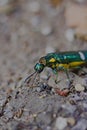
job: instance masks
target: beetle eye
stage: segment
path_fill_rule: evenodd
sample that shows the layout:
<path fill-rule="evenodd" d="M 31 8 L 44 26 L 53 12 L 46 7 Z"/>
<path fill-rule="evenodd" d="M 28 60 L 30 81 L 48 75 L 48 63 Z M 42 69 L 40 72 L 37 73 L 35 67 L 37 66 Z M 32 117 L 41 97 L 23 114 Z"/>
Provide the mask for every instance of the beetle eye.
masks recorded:
<path fill-rule="evenodd" d="M 46 59 L 43 57 L 41 57 L 39 61 L 41 64 L 46 65 Z"/>

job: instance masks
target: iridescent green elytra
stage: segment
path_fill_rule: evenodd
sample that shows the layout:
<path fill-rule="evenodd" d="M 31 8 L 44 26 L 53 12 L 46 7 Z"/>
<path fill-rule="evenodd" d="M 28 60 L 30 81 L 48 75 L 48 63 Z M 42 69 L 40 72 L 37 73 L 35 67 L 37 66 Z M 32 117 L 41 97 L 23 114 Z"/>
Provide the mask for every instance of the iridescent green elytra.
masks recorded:
<path fill-rule="evenodd" d="M 44 70 L 45 67 L 49 67 L 54 71 L 52 72 L 58 73 L 59 70 L 65 71 L 68 78 L 69 80 L 68 70 L 76 68 L 79 68 L 83 65 L 87 64 L 87 50 L 85 51 L 71 51 L 67 52 L 51 53 L 47 54 L 47 55 L 40 58 L 39 63 L 37 63 L 34 67 L 35 72 L 40 73 Z"/>

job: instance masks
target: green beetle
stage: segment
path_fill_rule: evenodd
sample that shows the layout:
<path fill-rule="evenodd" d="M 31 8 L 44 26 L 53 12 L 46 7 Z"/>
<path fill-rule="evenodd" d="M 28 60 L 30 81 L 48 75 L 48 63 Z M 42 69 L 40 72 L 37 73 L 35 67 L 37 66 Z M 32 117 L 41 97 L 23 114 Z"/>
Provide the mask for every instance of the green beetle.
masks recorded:
<path fill-rule="evenodd" d="M 68 69 L 69 70 L 77 68 L 81 68 L 81 66 L 83 66 L 87 64 L 87 50 L 83 51 L 69 51 L 65 52 L 53 53 L 49 53 L 45 56 L 41 57 L 38 63 L 36 63 L 36 65 L 34 67 L 35 72 L 27 77 L 25 80 L 25 82 L 28 81 L 29 78 L 36 73 L 41 73 L 44 69 L 46 67 L 50 67 L 53 71 L 53 72 L 57 74 L 59 70 L 60 71 L 65 71 L 66 74 L 68 79 L 69 79 Z"/>

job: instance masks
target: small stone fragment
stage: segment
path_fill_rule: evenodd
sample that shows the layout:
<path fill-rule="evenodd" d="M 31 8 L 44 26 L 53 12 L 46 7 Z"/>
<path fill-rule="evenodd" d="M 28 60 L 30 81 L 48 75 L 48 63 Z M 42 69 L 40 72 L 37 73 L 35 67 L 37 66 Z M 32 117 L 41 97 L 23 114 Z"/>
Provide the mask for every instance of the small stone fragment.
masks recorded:
<path fill-rule="evenodd" d="M 8 108 L 4 111 L 4 115 L 8 118 L 12 118 L 13 117 L 13 113 L 11 109 L 9 108 Z"/>
<path fill-rule="evenodd" d="M 43 74 L 39 77 L 42 79 L 47 80 L 48 78 L 49 77 L 45 74 Z"/>
<path fill-rule="evenodd" d="M 64 109 L 66 111 L 70 114 L 74 114 L 75 110 L 76 110 L 76 106 L 74 105 L 69 104 L 71 103 L 65 103 L 67 104 L 62 104 L 62 109 Z"/>
<path fill-rule="evenodd" d="M 59 130 L 63 130 L 67 125 L 67 119 L 62 117 L 58 117 L 56 120 L 56 122 L 55 127 Z"/>
<path fill-rule="evenodd" d="M 87 120 L 85 119 L 81 119 L 81 120 L 77 122 L 77 124 L 70 130 L 86 130 L 87 128 Z"/>
<path fill-rule="evenodd" d="M 50 124 L 52 120 L 51 115 L 51 113 L 44 112 L 40 114 L 37 116 L 37 122 L 39 122 L 39 121 L 43 122 L 43 124 L 49 125 Z"/>
<path fill-rule="evenodd" d="M 87 103 L 83 103 L 83 107 L 87 110 Z"/>
<path fill-rule="evenodd" d="M 52 75 L 48 81 L 48 85 L 51 86 L 55 86 L 55 83 L 53 78 Z"/>
<path fill-rule="evenodd" d="M 13 90 L 10 88 L 8 88 L 6 92 L 7 95 L 10 95 L 11 94 Z"/>
<path fill-rule="evenodd" d="M 69 117 L 68 119 L 67 117 L 67 121 L 72 127 L 75 123 L 75 119 L 73 117 Z"/>
<path fill-rule="evenodd" d="M 84 91 L 85 90 L 84 86 L 83 86 L 80 84 L 76 84 L 75 86 L 75 90 L 79 92 Z"/>
<path fill-rule="evenodd" d="M 21 107 L 16 113 L 15 111 L 15 115 L 18 119 L 19 118 L 21 117 L 23 113 L 23 109 Z"/>
<path fill-rule="evenodd" d="M 46 36 L 51 34 L 53 30 L 51 25 L 47 23 L 48 24 L 42 24 L 41 29 L 40 30 L 42 34 Z"/>
<path fill-rule="evenodd" d="M 6 97 L 1 95 L 0 96 L 0 107 L 1 107 L 5 104 L 6 100 Z"/>

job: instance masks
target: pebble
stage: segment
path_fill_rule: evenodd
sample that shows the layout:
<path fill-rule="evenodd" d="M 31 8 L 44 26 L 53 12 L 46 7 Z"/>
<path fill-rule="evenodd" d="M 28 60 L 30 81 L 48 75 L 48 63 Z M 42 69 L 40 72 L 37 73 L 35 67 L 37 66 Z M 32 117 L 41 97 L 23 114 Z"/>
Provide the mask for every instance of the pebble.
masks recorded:
<path fill-rule="evenodd" d="M 77 124 L 70 130 L 86 130 L 87 128 L 87 120 L 85 119 L 81 119 L 81 120 L 77 122 Z"/>
<path fill-rule="evenodd" d="M 41 92 L 46 90 L 46 91 L 50 92 L 52 90 L 52 86 L 51 88 L 48 84 L 44 83 L 39 83 L 38 87 L 36 89 L 37 92 Z"/>
<path fill-rule="evenodd" d="M 4 95 L 3 98 L 0 94 L 0 107 L 2 107 L 6 101 L 6 97 Z"/>
<path fill-rule="evenodd" d="M 13 114 L 11 106 L 7 107 L 4 111 L 4 115 L 8 118 L 12 118 L 13 116 Z"/>
<path fill-rule="evenodd" d="M 74 118 L 73 117 L 69 117 L 68 119 L 67 117 L 67 121 L 71 126 L 75 125 L 75 121 L 76 122 Z"/>
<path fill-rule="evenodd" d="M 72 100 L 74 101 L 74 104 L 77 100 L 78 102 L 80 98 L 78 94 L 76 93 L 77 94 L 72 94 L 71 99 Z M 71 102 L 72 102 L 72 101 L 71 100 Z"/>
<path fill-rule="evenodd" d="M 75 90 L 79 92 L 86 90 L 85 89 L 85 87 L 78 83 L 78 84 L 75 85 Z"/>
<path fill-rule="evenodd" d="M 39 2 L 35 1 L 33 1 L 29 3 L 29 8 L 32 13 L 38 13 L 40 10 L 40 6 Z"/>
<path fill-rule="evenodd" d="M 33 91 L 41 92 L 41 88 L 40 87 L 36 87 L 38 88 L 33 89 Z"/>
<path fill-rule="evenodd" d="M 62 106 L 62 110 L 63 109 L 70 114 L 73 114 L 75 112 L 76 108 L 76 106 L 74 105 L 69 104 L 71 103 L 68 103 L 60 105 Z"/>
<path fill-rule="evenodd" d="M 12 93 L 12 89 L 10 88 L 8 88 L 6 92 L 7 95 L 10 95 Z"/>
<path fill-rule="evenodd" d="M 59 130 L 63 130 L 67 125 L 67 119 L 62 117 L 58 117 L 56 120 L 56 122 L 55 127 Z"/>
<path fill-rule="evenodd" d="M 19 118 L 21 117 L 23 113 L 23 109 L 21 107 L 16 113 L 15 111 L 15 115 L 18 119 Z"/>
<path fill-rule="evenodd" d="M 53 77 L 51 76 L 49 80 L 48 81 L 48 85 L 51 86 L 55 86 L 55 81 Z"/>
<path fill-rule="evenodd" d="M 47 36 L 51 34 L 53 30 L 51 25 L 47 23 L 46 24 L 42 24 L 41 29 L 40 27 L 40 32 L 45 36 Z"/>
<path fill-rule="evenodd" d="M 87 78 L 84 78 L 82 81 L 82 85 L 85 86 L 86 90 L 87 88 Z"/>
<path fill-rule="evenodd" d="M 75 31 L 72 29 L 68 29 L 65 34 L 65 36 L 69 42 L 72 42 L 74 39 Z"/>
<path fill-rule="evenodd" d="M 83 103 L 83 107 L 87 110 L 87 103 Z"/>
<path fill-rule="evenodd" d="M 40 74 L 40 78 L 46 80 L 48 79 L 48 76 L 46 74 L 42 74 L 41 76 Z"/>
<path fill-rule="evenodd" d="M 47 113 L 43 112 L 44 113 L 39 114 L 37 118 L 37 122 L 43 122 L 41 123 L 49 125 L 50 124 L 52 120 L 51 115 L 51 113 Z"/>

